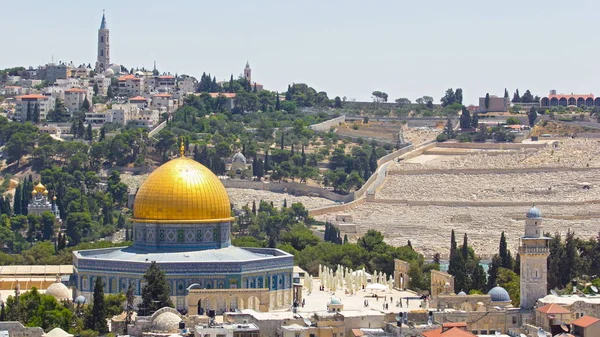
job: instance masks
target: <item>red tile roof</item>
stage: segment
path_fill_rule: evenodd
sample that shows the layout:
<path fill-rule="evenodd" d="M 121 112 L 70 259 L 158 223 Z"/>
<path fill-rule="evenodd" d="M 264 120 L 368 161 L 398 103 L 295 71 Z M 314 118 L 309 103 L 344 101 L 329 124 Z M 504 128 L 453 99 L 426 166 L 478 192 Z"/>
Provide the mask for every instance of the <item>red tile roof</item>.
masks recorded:
<path fill-rule="evenodd" d="M 147 99 L 141 96 L 137 96 L 133 98 L 130 98 L 130 102 L 137 101 L 147 101 Z"/>
<path fill-rule="evenodd" d="M 15 98 L 20 99 L 46 99 L 49 97 L 47 96 L 46 96 L 38 94 L 29 94 L 27 95 L 18 96 Z"/>
<path fill-rule="evenodd" d="M 87 93 L 87 91 L 83 89 L 77 88 L 73 88 L 65 90 L 65 93 Z"/>
<path fill-rule="evenodd" d="M 585 315 L 571 322 L 571 324 L 585 328 L 596 323 L 600 321 L 600 319 L 593 317 Z"/>
<path fill-rule="evenodd" d="M 152 96 L 155 97 L 165 97 L 169 98 L 173 96 L 170 94 L 156 94 Z"/>
<path fill-rule="evenodd" d="M 592 94 L 570 94 L 572 95 L 564 94 L 558 94 L 556 95 L 550 95 L 549 94 L 548 99 L 556 98 L 559 99 L 563 98 L 567 99 L 571 98 L 571 97 L 576 99 L 579 98 L 585 98 L 583 99 L 590 98 L 594 99 L 594 95 Z"/>
<path fill-rule="evenodd" d="M 547 304 L 543 306 L 536 309 L 538 311 L 542 313 L 549 314 L 566 314 L 570 313 L 570 311 L 563 307 L 555 303 L 550 303 L 552 304 Z"/>
<path fill-rule="evenodd" d="M 443 332 L 443 328 L 439 328 L 435 330 L 426 331 L 422 332 L 422 335 L 426 337 L 476 337 L 476 335 L 475 335 L 470 332 L 463 330 L 458 327 L 454 327 L 452 328 Z"/>
<path fill-rule="evenodd" d="M 159 76 L 160 79 L 175 79 L 175 77 L 174 76 L 166 75 L 162 75 L 164 76 Z"/>
<path fill-rule="evenodd" d="M 140 81 L 140 78 L 139 78 L 132 74 L 127 75 L 123 76 L 122 76 L 117 79 L 120 81 L 132 80 L 135 81 Z"/>

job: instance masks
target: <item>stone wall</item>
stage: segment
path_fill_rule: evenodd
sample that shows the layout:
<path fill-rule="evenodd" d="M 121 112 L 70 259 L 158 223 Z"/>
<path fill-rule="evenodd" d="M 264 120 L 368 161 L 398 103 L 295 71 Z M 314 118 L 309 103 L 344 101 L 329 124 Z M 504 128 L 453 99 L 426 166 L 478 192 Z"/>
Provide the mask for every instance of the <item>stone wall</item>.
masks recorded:
<path fill-rule="evenodd" d="M 148 137 L 153 137 L 159 132 L 167 125 L 167 121 L 164 121 L 161 123 L 148 133 Z"/>
<path fill-rule="evenodd" d="M 542 173 L 553 172 L 591 171 L 598 170 L 598 167 L 527 167 L 523 168 L 499 169 L 420 169 L 398 170 L 388 171 L 388 175 L 426 175 L 449 174 L 510 174 Z"/>
<path fill-rule="evenodd" d="M 345 122 L 347 116 L 343 115 L 320 123 L 309 126 L 309 128 L 315 131 L 318 131 L 325 132 L 329 131 L 331 127 L 335 127 Z"/>
<path fill-rule="evenodd" d="M 353 194 L 343 195 L 338 194 L 320 187 L 313 186 L 292 182 L 285 182 L 281 183 L 275 182 L 266 182 L 245 180 L 225 179 L 221 181 L 226 188 L 235 188 L 246 189 L 263 190 L 278 193 L 286 193 L 294 195 L 308 195 L 312 194 L 337 202 L 348 202 L 353 200 L 354 198 Z"/>
<path fill-rule="evenodd" d="M 470 201 L 458 201 L 436 200 L 412 200 L 390 199 L 384 199 L 374 198 L 368 201 L 370 202 L 388 204 L 399 204 L 409 206 L 430 206 L 463 207 L 471 206 L 474 207 L 502 207 L 507 206 L 514 207 L 521 206 L 526 207 L 531 205 L 531 201 L 525 201 L 521 202 L 517 201 L 499 201 L 495 202 L 489 201 L 484 202 Z M 593 205 L 600 204 L 600 200 L 589 200 L 585 201 L 567 201 L 563 202 L 559 201 L 540 201 L 536 202 L 536 205 L 562 206 L 564 205 L 568 206 L 581 205 Z"/>
<path fill-rule="evenodd" d="M 527 149 L 534 148 L 538 149 L 547 147 L 549 145 L 545 143 L 539 144 L 534 144 L 512 143 L 480 143 L 474 142 L 470 143 L 454 142 L 440 142 L 442 143 L 437 143 L 436 147 L 443 148 L 451 148 L 474 149 L 480 149 L 484 150 L 493 149 L 506 149 L 504 150 L 513 149 Z"/>

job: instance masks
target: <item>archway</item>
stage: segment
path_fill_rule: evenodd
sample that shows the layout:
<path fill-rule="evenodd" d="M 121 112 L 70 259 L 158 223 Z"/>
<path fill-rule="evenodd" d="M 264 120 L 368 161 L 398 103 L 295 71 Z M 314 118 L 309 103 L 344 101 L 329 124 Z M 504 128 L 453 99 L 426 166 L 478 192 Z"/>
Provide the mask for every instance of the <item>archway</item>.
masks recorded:
<path fill-rule="evenodd" d="M 586 100 L 586 106 L 588 107 L 592 107 L 594 104 L 594 100 L 590 97 L 589 96 Z"/>
<path fill-rule="evenodd" d="M 548 98 L 547 97 L 543 97 L 541 100 L 541 105 L 545 107 L 549 106 L 549 102 L 550 102 Z"/>
<path fill-rule="evenodd" d="M 579 107 L 585 105 L 585 99 L 581 97 L 580 97 L 578 98 L 577 99 L 577 106 Z"/>
<path fill-rule="evenodd" d="M 555 97 L 554 97 L 550 99 L 550 106 L 558 106 L 559 103 L 557 98 Z"/>
<path fill-rule="evenodd" d="M 575 106 L 577 103 L 576 99 L 574 97 L 570 97 L 568 100 L 568 105 L 571 106 Z"/>
<path fill-rule="evenodd" d="M 565 106 L 566 108 L 567 104 L 567 99 L 563 97 L 559 99 L 559 105 L 561 106 Z"/>
<path fill-rule="evenodd" d="M 199 299 L 197 305 L 197 314 L 199 315 L 203 315 L 204 313 L 204 308 L 202 306 L 202 299 Z"/>
<path fill-rule="evenodd" d="M 247 308 L 250 309 L 257 311 L 259 311 L 260 301 L 256 296 L 250 296 L 247 301 L 248 301 L 248 303 Z"/>

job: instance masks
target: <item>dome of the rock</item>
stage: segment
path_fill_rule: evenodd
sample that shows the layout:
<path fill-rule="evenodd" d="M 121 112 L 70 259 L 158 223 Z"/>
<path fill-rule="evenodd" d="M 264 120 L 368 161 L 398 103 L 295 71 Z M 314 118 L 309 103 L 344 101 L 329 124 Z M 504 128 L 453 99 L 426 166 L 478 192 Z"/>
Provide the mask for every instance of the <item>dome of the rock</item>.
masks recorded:
<path fill-rule="evenodd" d="M 167 162 L 151 173 L 140 187 L 135 199 L 133 217 L 132 221 L 147 223 L 216 223 L 232 221 L 229 198 L 225 188 L 216 175 L 206 167 L 192 159 L 182 157 Z"/>

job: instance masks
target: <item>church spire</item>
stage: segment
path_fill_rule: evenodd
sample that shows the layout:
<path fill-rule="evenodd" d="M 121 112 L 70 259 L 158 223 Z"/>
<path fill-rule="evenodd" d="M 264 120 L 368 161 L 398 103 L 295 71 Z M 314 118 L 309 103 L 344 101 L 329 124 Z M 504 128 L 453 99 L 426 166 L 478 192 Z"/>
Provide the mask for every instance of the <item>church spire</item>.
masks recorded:
<path fill-rule="evenodd" d="M 103 14 L 100 27 L 101 30 L 106 29 L 108 29 L 107 22 L 106 24 L 105 13 L 103 9 Z"/>

